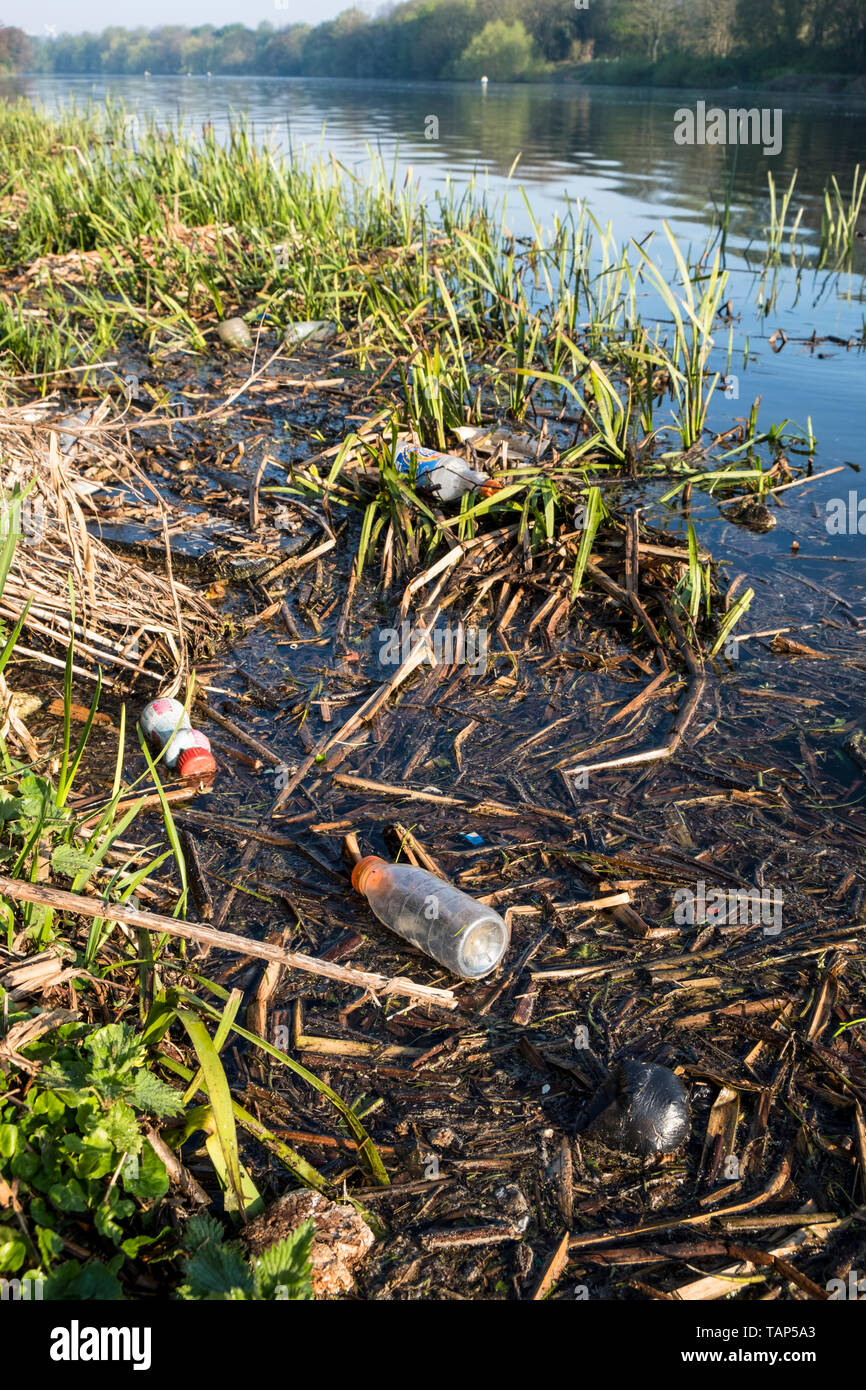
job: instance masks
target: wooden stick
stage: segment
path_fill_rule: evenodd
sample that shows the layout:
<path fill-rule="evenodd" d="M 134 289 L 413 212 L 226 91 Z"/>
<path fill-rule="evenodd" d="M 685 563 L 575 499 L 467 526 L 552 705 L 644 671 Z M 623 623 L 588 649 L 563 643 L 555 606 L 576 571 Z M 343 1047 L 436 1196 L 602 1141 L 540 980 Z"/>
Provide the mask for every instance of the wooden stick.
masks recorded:
<path fill-rule="evenodd" d="M 220 712 L 214 709 L 198 692 L 195 698 L 202 711 L 207 717 L 274 766 L 282 767 L 283 759 L 265 744 L 239 727 L 236 723 Z"/>
<path fill-rule="evenodd" d="M 15 901 L 26 901 L 95 919 L 100 918 L 195 941 L 207 947 L 221 948 L 350 984 L 369 991 L 399 994 L 452 1009 L 457 1007 L 458 1002 L 452 991 L 418 984 L 401 977 L 392 978 L 376 973 L 356 970 L 234 934 L 158 914 L 152 914 L 124 905 L 111 903 L 85 895 L 71 893 L 38 884 L 15 880 L 0 875 L 0 895 Z"/>
<path fill-rule="evenodd" d="M 447 876 L 429 853 L 409 828 L 395 821 L 392 828 L 395 834 L 399 837 L 401 853 L 411 852 L 419 865 L 443 880 L 447 881 Z"/>
<path fill-rule="evenodd" d="M 764 495 L 771 495 L 795 487 L 804 485 L 838 472 L 843 471 L 847 465 L 839 465 L 815 474 L 811 474 L 799 479 L 766 489 Z M 716 505 L 720 507 L 731 505 L 743 501 L 749 500 L 754 497 L 754 493 L 747 493 L 717 502 Z"/>
<path fill-rule="evenodd" d="M 508 805 L 488 799 L 473 804 L 463 798 L 417 790 L 409 787 L 380 782 L 348 774 L 335 774 L 333 779 L 338 785 L 353 789 L 396 796 L 406 799 L 426 802 L 441 806 L 462 806 L 468 814 L 478 814 L 492 816 L 524 817 L 528 814 L 550 817 L 574 825 L 574 818 L 556 809 L 518 802 Z"/>
<path fill-rule="evenodd" d="M 541 1301 L 557 1281 L 568 1263 L 570 1233 L 565 1231 L 558 1246 L 548 1260 L 540 1279 L 532 1295 L 532 1301 Z"/>

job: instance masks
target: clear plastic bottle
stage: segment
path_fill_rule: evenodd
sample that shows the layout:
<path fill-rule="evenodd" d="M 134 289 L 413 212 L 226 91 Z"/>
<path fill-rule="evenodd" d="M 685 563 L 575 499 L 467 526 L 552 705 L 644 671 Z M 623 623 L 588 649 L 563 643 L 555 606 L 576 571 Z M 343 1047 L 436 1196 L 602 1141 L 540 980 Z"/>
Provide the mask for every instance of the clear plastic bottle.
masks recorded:
<path fill-rule="evenodd" d="M 499 490 L 500 484 L 481 471 L 473 468 L 463 459 L 458 456 L 445 454 L 415 444 L 407 443 L 398 445 L 394 460 L 395 469 L 400 473 L 411 474 L 413 468 L 417 468 L 416 481 L 419 487 L 434 494 L 441 502 L 451 502 L 468 492 L 478 490 L 484 498 Z"/>
<path fill-rule="evenodd" d="M 331 342 L 337 337 L 338 329 L 335 323 L 323 320 L 293 322 L 287 326 L 285 340 L 288 345 L 313 344 L 323 344 Z"/>
<path fill-rule="evenodd" d="M 474 980 L 489 974 L 500 962 L 508 948 L 510 933 L 505 921 L 493 910 L 480 904 L 457 888 L 423 869 L 412 865 L 389 863 L 377 856 L 366 856 L 356 864 L 352 873 L 352 886 L 364 895 L 377 918 L 393 931 L 463 979 Z"/>
<path fill-rule="evenodd" d="M 242 318 L 235 317 L 221 322 L 217 326 L 217 335 L 224 344 L 231 348 L 243 350 L 250 350 L 253 345 L 252 337 L 248 326 Z"/>
<path fill-rule="evenodd" d="M 139 720 L 146 739 L 157 750 L 165 749 L 164 762 L 171 770 L 176 767 L 181 777 L 208 775 L 216 771 L 216 765 L 206 735 L 192 728 L 185 708 L 179 701 L 166 697 L 162 697 L 148 703 Z"/>

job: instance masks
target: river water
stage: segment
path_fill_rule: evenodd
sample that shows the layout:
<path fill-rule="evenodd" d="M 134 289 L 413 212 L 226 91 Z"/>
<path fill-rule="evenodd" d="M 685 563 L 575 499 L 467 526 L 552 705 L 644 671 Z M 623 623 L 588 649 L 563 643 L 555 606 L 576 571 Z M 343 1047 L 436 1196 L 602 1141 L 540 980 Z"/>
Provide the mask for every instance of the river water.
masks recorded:
<path fill-rule="evenodd" d="M 505 224 L 518 235 L 531 231 L 522 188 L 540 224 L 549 226 L 568 201 L 584 199 L 600 224 L 610 223 L 619 246 L 639 239 L 670 269 L 663 220 L 697 259 L 729 203 L 724 263 L 729 273 L 737 399 L 715 394 L 708 423 L 726 429 L 761 395 L 761 424 L 811 421 L 818 444 L 814 470 L 844 469 L 785 495 L 776 530 L 760 538 L 752 560 L 763 568 L 799 540 L 808 564 L 827 572 L 824 554 L 840 557 L 829 568 L 850 593 L 866 544 L 856 525 L 832 536 L 827 529 L 827 502 L 856 490 L 866 412 L 866 300 L 866 201 L 850 264 L 840 271 L 816 270 L 824 186 L 832 173 L 847 192 L 857 163 L 866 166 L 866 104 L 850 99 L 801 98 L 787 93 L 653 92 L 540 85 L 425 84 L 268 78 L 132 77 L 27 77 L 4 80 L 0 95 L 22 94 L 50 106 L 121 98 L 131 109 L 194 129 L 209 120 L 224 131 L 233 117 L 247 116 L 266 140 L 301 159 L 331 153 L 347 168 L 362 176 L 374 154 L 413 174 L 428 195 L 471 183 L 505 208 Z M 683 145 L 675 142 L 676 112 L 701 100 L 711 106 L 766 106 L 781 137 L 778 156 L 765 155 L 761 146 Z M 780 264 L 766 268 L 769 170 L 781 190 L 798 173 L 788 225 L 801 210 L 797 265 L 791 264 L 786 235 Z M 709 517 L 707 543 L 714 549 L 731 531 L 721 515 Z M 773 351 L 768 341 L 778 328 L 789 337 L 783 351 Z M 727 326 L 717 341 L 727 351 Z"/>

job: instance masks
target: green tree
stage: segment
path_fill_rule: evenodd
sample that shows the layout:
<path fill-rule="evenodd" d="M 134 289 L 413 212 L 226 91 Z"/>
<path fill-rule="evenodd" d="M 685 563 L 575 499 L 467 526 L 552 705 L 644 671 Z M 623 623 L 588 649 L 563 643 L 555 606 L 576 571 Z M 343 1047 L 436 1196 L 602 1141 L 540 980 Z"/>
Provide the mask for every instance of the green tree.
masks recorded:
<path fill-rule="evenodd" d="M 517 78 L 524 74 L 533 62 L 534 55 L 532 41 L 522 22 L 518 20 L 510 23 L 500 19 L 488 22 L 480 32 L 473 37 L 461 56 L 453 66 L 453 73 L 455 77 L 471 79 L 486 75 L 494 80 L 507 81 Z"/>
<path fill-rule="evenodd" d="M 29 38 L 21 29 L 10 26 L 2 26 L 0 30 L 0 72 L 8 72 L 19 71 L 30 66 L 33 55 L 33 49 Z"/>
<path fill-rule="evenodd" d="M 575 41 L 585 37 L 582 21 L 588 16 L 589 5 L 586 10 L 578 10 L 570 0 L 523 0 L 520 17 L 532 39 L 535 49 L 543 59 L 553 62 L 567 59 Z"/>
<path fill-rule="evenodd" d="M 696 55 L 703 56 L 708 55 L 724 57 L 729 55 L 735 42 L 736 14 L 737 0 L 694 0 L 689 13 L 686 26 L 679 30 L 680 45 Z"/>
<path fill-rule="evenodd" d="M 671 41 L 678 32 L 685 16 L 679 0 L 614 0 L 611 25 L 613 33 L 632 51 L 640 54 L 653 62 L 657 61 L 662 51 L 671 46 Z"/>

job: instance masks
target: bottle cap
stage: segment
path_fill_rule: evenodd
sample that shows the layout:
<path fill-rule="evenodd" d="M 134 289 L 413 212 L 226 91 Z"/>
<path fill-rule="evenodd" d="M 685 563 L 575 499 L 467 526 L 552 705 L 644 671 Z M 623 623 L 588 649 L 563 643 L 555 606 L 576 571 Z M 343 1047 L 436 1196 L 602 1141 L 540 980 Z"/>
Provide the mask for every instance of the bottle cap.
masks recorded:
<path fill-rule="evenodd" d="M 353 867 L 351 878 L 353 888 L 360 893 L 364 893 L 364 882 L 368 877 L 371 870 L 378 866 L 384 865 L 387 861 L 376 855 L 369 855 L 360 859 Z"/>
<path fill-rule="evenodd" d="M 496 479 L 490 478 L 483 484 L 479 490 L 482 498 L 490 497 L 503 488 L 502 482 Z"/>
<path fill-rule="evenodd" d="M 209 775 L 215 773 L 217 769 L 216 763 L 210 751 L 206 748 L 195 746 L 183 749 L 178 757 L 176 765 L 180 777 L 195 777 Z"/>

